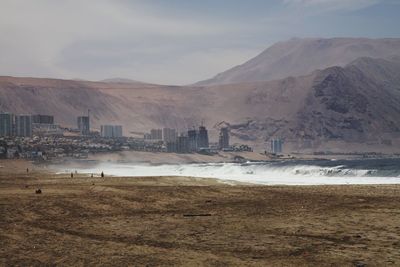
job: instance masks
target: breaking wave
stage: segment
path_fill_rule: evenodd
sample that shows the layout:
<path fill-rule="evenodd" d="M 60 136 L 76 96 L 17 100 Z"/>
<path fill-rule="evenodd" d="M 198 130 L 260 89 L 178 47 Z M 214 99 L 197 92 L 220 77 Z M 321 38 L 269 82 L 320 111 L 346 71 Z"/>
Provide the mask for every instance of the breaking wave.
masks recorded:
<path fill-rule="evenodd" d="M 323 160 L 301 161 L 283 161 L 252 163 L 215 163 L 193 164 L 170 164 L 162 165 L 140 164 L 116 163 L 103 163 L 91 168 L 78 169 L 80 172 L 89 173 L 98 173 L 103 171 L 109 175 L 122 176 L 188 176 L 195 177 L 216 178 L 227 181 L 232 180 L 241 182 L 274 185 L 311 185 L 334 184 L 400 184 L 400 159 L 374 159 L 372 160 L 343 160 L 337 161 Z"/>

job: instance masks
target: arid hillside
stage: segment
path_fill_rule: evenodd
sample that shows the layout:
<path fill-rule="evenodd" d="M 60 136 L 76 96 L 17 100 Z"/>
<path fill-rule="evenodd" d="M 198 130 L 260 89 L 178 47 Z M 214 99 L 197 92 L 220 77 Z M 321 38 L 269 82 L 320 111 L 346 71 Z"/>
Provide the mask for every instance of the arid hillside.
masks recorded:
<path fill-rule="evenodd" d="M 142 84 L 76 81 L 48 79 L 1 77 L 0 81 L 0 101 L 1 109 L 19 113 L 38 113 L 53 114 L 57 123 L 69 126 L 76 126 L 76 116 L 86 114 L 88 109 L 91 110 L 93 128 L 99 128 L 99 124 L 115 123 L 122 123 L 128 130 L 137 131 L 143 131 L 163 124 L 175 127 L 182 124 L 184 118 L 190 116 L 190 111 L 180 114 L 182 103 L 191 104 L 186 97 L 194 94 L 183 88 Z"/>
<path fill-rule="evenodd" d="M 166 86 L 137 83 L 70 81 L 66 80 L 0 77 L 0 110 L 18 113 L 37 113 L 54 114 L 56 122 L 68 126 L 75 126 L 77 116 L 91 110 L 93 128 L 98 129 L 101 124 L 116 123 L 123 125 L 125 134 L 145 132 L 154 127 L 173 127 L 183 131 L 202 122 L 210 128 L 211 138 L 216 142 L 218 126 L 225 125 L 230 127 L 233 140 L 253 145 L 259 150 L 265 149 L 270 138 L 279 137 L 285 140 L 287 150 L 292 151 L 309 148 L 314 150 L 335 148 L 340 151 L 395 151 L 400 138 L 400 59 L 395 57 L 387 59 L 360 58 L 343 67 L 332 67 L 303 76 L 265 82 L 256 82 L 209 86 Z"/>
<path fill-rule="evenodd" d="M 359 38 L 334 38 L 330 39 L 312 38 L 294 38 L 284 42 L 279 42 L 273 45 L 257 56 L 244 63 L 217 75 L 211 79 L 199 82 L 198 85 L 227 84 L 244 82 L 265 81 L 284 78 L 292 76 L 306 75 L 318 69 L 323 69 L 334 66 L 339 66 L 343 67 L 353 61 L 360 57 L 385 58 L 395 55 L 400 56 L 400 38 L 375 39 Z"/>

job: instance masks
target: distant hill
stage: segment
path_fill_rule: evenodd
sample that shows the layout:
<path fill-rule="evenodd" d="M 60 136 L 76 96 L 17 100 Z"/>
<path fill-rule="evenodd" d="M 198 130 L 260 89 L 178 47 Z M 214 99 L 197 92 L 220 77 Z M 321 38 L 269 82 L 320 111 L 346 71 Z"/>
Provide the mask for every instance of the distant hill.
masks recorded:
<path fill-rule="evenodd" d="M 317 69 L 323 69 L 334 66 L 344 66 L 360 57 L 385 58 L 395 55 L 400 56 L 400 39 L 377 39 L 355 38 L 340 38 L 324 39 L 308 38 L 304 39 L 294 38 L 288 41 L 276 43 L 257 56 L 246 62 L 233 68 L 221 73 L 210 79 L 197 83 L 197 85 L 207 85 L 237 83 L 281 79 L 290 76 L 298 76 L 308 74 Z"/>
<path fill-rule="evenodd" d="M 139 81 L 123 78 L 108 78 L 110 79 L 105 79 L 100 81 L 100 82 L 111 83 L 117 83 L 134 84 L 142 84 L 144 83 Z"/>

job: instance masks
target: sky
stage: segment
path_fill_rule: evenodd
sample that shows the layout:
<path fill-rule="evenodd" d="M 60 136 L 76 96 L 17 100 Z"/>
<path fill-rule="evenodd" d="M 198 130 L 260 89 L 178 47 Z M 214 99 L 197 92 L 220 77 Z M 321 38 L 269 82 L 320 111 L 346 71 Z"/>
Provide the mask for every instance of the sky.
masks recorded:
<path fill-rule="evenodd" d="M 96 80 L 120 77 L 139 81 L 163 84 L 189 84 L 209 78 L 236 65 L 241 64 L 258 54 L 276 42 L 296 37 L 367 37 L 371 38 L 400 37 L 400 0 L 141 0 L 59 0 L 0 0 L 0 75 Z"/>

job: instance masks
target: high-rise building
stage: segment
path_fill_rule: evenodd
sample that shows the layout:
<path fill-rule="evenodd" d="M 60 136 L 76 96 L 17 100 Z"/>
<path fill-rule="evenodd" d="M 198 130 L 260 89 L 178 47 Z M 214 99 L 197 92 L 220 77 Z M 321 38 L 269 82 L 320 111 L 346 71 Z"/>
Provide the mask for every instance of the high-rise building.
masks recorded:
<path fill-rule="evenodd" d="M 119 138 L 123 136 L 122 133 L 122 126 L 120 125 L 101 125 L 101 137 L 108 138 Z"/>
<path fill-rule="evenodd" d="M 219 148 L 222 149 L 220 150 L 229 148 L 229 129 L 226 127 L 222 128 L 221 127 L 219 138 Z"/>
<path fill-rule="evenodd" d="M 79 116 L 77 119 L 77 123 L 78 129 L 81 133 L 83 135 L 89 135 L 90 133 L 90 121 L 89 116 Z"/>
<path fill-rule="evenodd" d="M 283 149 L 283 141 L 280 139 L 272 139 L 271 142 L 271 153 L 275 154 L 279 154 L 282 153 Z"/>
<path fill-rule="evenodd" d="M 12 113 L 0 113 L 0 136 L 9 136 L 13 135 L 14 116 Z"/>
<path fill-rule="evenodd" d="M 54 116 L 48 115 L 43 115 L 37 114 L 32 116 L 32 123 L 39 124 L 54 124 Z"/>
<path fill-rule="evenodd" d="M 187 153 L 189 152 L 189 148 L 188 137 L 183 135 L 181 135 L 177 137 L 176 148 L 177 153 Z"/>
<path fill-rule="evenodd" d="M 31 137 L 32 135 L 32 116 L 30 115 L 16 115 L 15 118 L 15 132 L 16 136 L 25 137 Z"/>
<path fill-rule="evenodd" d="M 205 126 L 201 126 L 199 127 L 198 136 L 198 141 L 197 143 L 198 149 L 201 148 L 208 148 L 209 146 L 208 132 Z"/>
<path fill-rule="evenodd" d="M 101 125 L 101 133 L 100 131 L 101 137 L 109 138 L 112 138 L 113 136 L 113 126 L 111 125 Z"/>
<path fill-rule="evenodd" d="M 62 135 L 62 131 L 59 125 L 55 125 L 54 122 L 54 116 L 49 115 L 45 115 L 37 114 L 36 115 L 32 115 L 32 130 L 35 135 L 43 136 L 54 135 Z"/>
<path fill-rule="evenodd" d="M 196 152 L 198 148 L 198 135 L 196 130 L 194 129 L 190 130 L 188 130 L 188 141 L 189 151 L 194 152 Z"/>
<path fill-rule="evenodd" d="M 164 139 L 162 137 L 162 129 L 151 129 L 150 133 L 152 141 L 153 140 L 160 140 Z"/>
<path fill-rule="evenodd" d="M 162 133 L 162 139 L 164 142 L 165 143 L 171 142 L 175 142 L 177 137 L 176 130 L 174 129 L 167 128 L 163 128 Z"/>
<path fill-rule="evenodd" d="M 146 140 L 151 140 L 151 134 L 149 133 L 144 133 L 143 138 Z"/>
<path fill-rule="evenodd" d="M 166 150 L 167 152 L 172 153 L 177 152 L 177 145 L 176 140 L 173 142 L 167 142 L 166 145 Z"/>
<path fill-rule="evenodd" d="M 123 137 L 123 129 L 121 125 L 114 125 L 114 137 L 118 138 Z"/>

